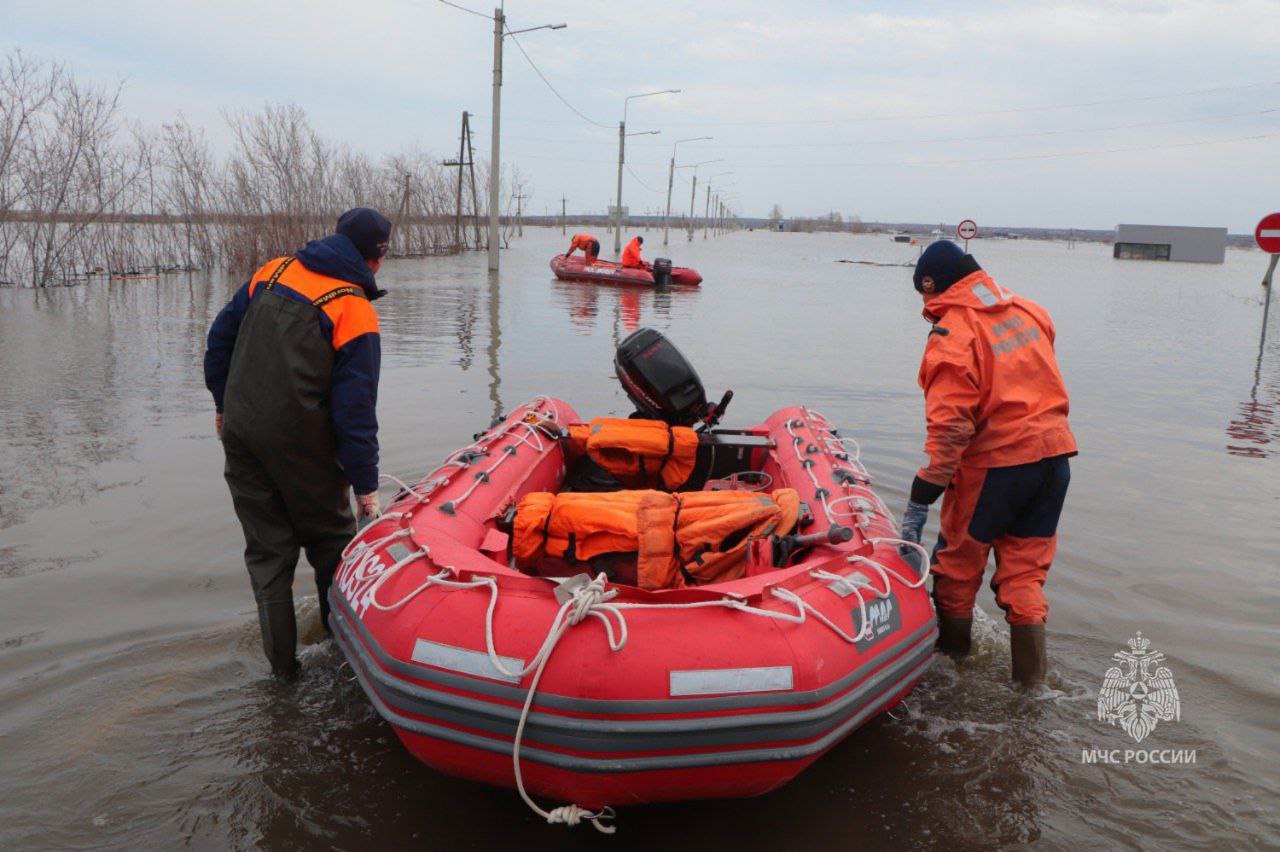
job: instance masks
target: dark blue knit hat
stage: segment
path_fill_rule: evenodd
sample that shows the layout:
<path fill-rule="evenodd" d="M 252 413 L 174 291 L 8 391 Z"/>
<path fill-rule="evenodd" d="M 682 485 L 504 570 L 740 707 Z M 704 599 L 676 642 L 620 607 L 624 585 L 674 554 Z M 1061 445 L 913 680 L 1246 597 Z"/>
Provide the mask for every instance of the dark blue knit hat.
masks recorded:
<path fill-rule="evenodd" d="M 938 240 L 927 247 L 920 256 L 914 269 L 913 282 L 916 290 L 923 293 L 922 282 L 925 277 L 931 277 L 935 283 L 934 293 L 939 293 L 944 291 L 957 281 L 979 268 L 970 256 L 957 244 L 948 240 Z"/>
<path fill-rule="evenodd" d="M 374 260 L 382 258 L 387 253 L 392 226 L 391 222 L 375 210 L 362 207 L 349 210 L 340 216 L 334 233 L 348 237 L 365 259 Z"/>

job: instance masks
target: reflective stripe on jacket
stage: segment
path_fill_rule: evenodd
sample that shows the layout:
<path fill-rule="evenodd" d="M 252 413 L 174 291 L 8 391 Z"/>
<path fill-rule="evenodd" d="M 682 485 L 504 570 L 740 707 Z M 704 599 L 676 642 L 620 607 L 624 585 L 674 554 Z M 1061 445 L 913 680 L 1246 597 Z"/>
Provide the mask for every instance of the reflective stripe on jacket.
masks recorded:
<path fill-rule="evenodd" d="M 1002 288 L 983 270 L 964 278 L 926 303 L 924 315 L 935 325 L 928 338 L 918 378 L 926 399 L 927 431 L 925 451 L 930 461 L 917 475 L 933 484 L 947 486 L 960 463 L 977 467 L 1004 467 L 1077 452 L 1077 444 L 1068 424 L 1069 399 L 1054 352 L 1054 328 L 1048 313 L 1041 307 Z"/>

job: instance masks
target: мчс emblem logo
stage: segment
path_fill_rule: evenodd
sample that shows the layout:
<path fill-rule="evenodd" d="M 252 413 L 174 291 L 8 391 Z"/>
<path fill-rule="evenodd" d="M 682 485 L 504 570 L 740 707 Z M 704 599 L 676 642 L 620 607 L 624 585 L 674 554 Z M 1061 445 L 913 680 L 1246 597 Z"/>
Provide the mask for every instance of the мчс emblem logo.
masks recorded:
<path fill-rule="evenodd" d="M 1130 650 L 1116 652 L 1112 659 L 1119 664 L 1107 669 L 1097 700 L 1098 719 L 1113 725 L 1118 725 L 1138 743 L 1152 732 L 1160 721 L 1177 721 L 1180 717 L 1180 704 L 1179 697 L 1170 668 L 1157 665 L 1164 660 L 1164 654 L 1151 649 L 1151 642 L 1139 632 L 1127 643 Z"/>

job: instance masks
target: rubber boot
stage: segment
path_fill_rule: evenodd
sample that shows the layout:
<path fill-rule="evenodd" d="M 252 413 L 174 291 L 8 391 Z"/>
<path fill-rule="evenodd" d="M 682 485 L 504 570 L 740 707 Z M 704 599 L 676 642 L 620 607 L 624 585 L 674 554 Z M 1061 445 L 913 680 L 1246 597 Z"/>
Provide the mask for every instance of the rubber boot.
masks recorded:
<path fill-rule="evenodd" d="M 971 649 L 971 641 L 972 617 L 956 617 L 939 614 L 937 617 L 939 629 L 939 634 L 936 646 L 938 651 L 957 659 L 963 658 L 969 654 Z"/>
<path fill-rule="evenodd" d="M 271 666 L 273 676 L 286 681 L 292 681 L 298 676 L 299 664 L 296 657 L 297 627 L 293 604 L 291 600 L 260 603 L 258 608 L 264 653 Z"/>
<path fill-rule="evenodd" d="M 1010 625 L 1011 647 L 1012 677 L 1023 688 L 1029 691 L 1037 691 L 1044 688 L 1047 664 L 1046 657 L 1045 624 L 1029 624 L 1027 625 Z"/>
<path fill-rule="evenodd" d="M 329 591 L 332 584 L 333 570 L 326 573 L 316 571 L 316 584 L 318 596 L 319 612 L 319 618 L 325 635 L 331 637 L 333 633 L 330 621 L 331 608 L 329 598 Z"/>

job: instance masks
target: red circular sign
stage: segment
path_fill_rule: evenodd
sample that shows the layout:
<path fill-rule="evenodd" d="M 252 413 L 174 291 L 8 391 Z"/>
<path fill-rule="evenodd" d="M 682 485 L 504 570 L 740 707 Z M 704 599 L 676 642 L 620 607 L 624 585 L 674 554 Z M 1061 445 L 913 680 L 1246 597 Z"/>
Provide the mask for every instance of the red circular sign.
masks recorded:
<path fill-rule="evenodd" d="M 956 229 L 956 233 L 959 238 L 967 240 L 976 237 L 978 233 L 978 225 L 971 219 L 967 219 L 960 222 Z"/>
<path fill-rule="evenodd" d="M 1263 251 L 1273 254 L 1280 254 L 1280 213 L 1273 213 L 1263 218 L 1259 223 L 1255 231 L 1255 239 L 1258 245 Z"/>

